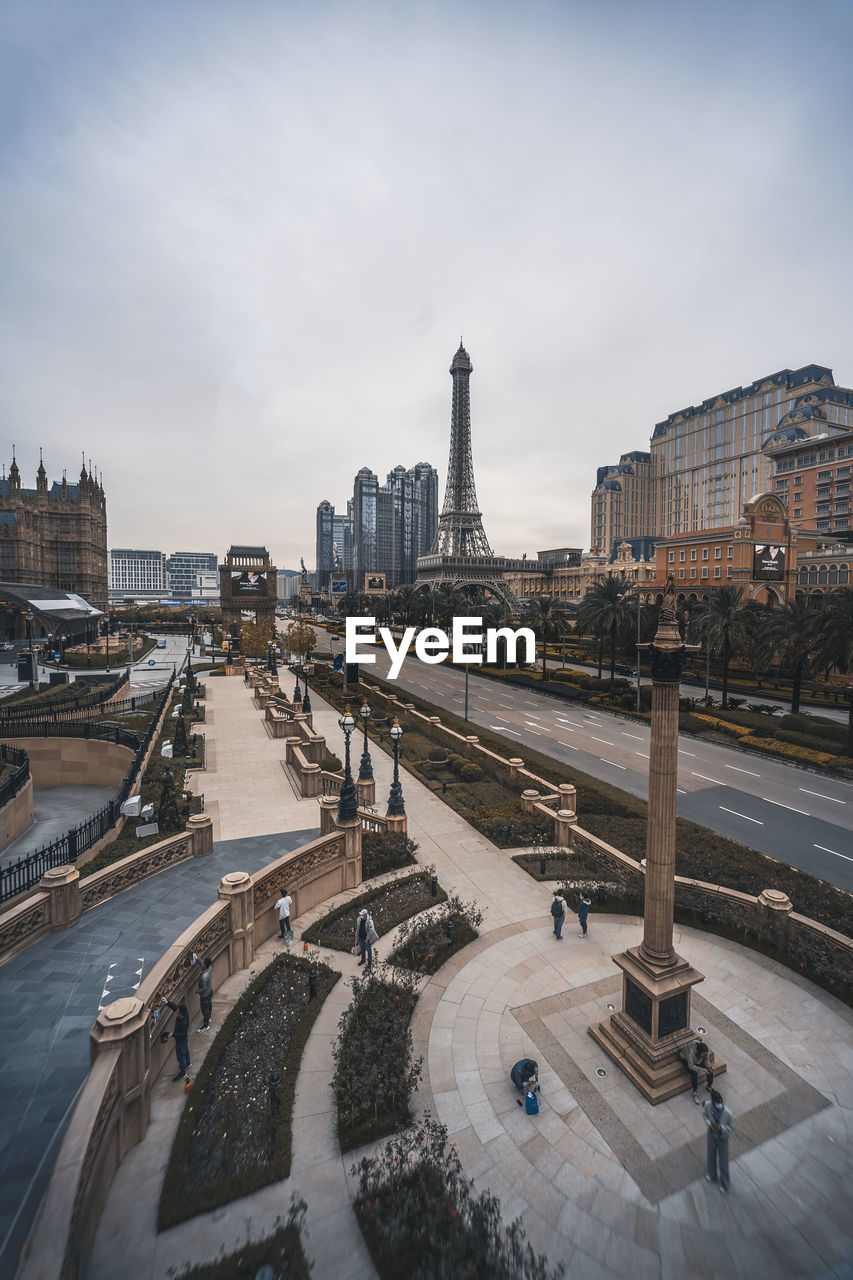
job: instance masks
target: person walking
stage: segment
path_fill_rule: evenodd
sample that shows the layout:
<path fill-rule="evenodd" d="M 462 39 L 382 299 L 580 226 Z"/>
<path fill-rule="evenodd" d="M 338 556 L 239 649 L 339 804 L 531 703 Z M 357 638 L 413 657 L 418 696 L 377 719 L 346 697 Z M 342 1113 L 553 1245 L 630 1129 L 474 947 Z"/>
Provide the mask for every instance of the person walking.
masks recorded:
<path fill-rule="evenodd" d="M 565 906 L 563 897 L 561 892 L 558 890 L 554 892 L 550 911 L 553 918 L 553 929 L 554 935 L 557 940 L 561 940 L 562 930 L 565 919 Z"/>
<path fill-rule="evenodd" d="M 372 948 L 374 943 L 378 941 L 378 934 L 375 928 L 374 923 L 367 909 L 362 909 L 359 914 L 356 927 L 356 943 L 360 957 L 358 966 L 366 964 L 369 969 L 372 963 Z"/>
<path fill-rule="evenodd" d="M 191 1065 L 188 1043 L 189 1026 L 190 1018 L 187 1006 L 183 1003 L 179 1005 L 167 1000 L 166 1005 L 177 1014 L 172 1032 L 175 1048 L 178 1070 L 177 1074 L 173 1077 L 173 1081 L 184 1079 Z"/>
<path fill-rule="evenodd" d="M 280 936 L 283 940 L 287 932 L 291 931 L 290 913 L 292 904 L 292 898 L 287 892 L 286 888 L 281 887 L 279 898 L 275 904 L 275 908 L 278 912 L 280 931 Z"/>
<path fill-rule="evenodd" d="M 579 936 L 585 939 L 587 938 L 587 926 L 589 910 L 591 900 L 585 893 L 581 893 L 578 910 L 578 919 L 581 926 Z"/>
<path fill-rule="evenodd" d="M 213 988 L 212 969 L 212 960 L 208 957 L 204 959 L 202 971 L 199 977 L 197 987 L 200 1003 L 200 1008 L 203 1021 L 202 1026 L 197 1030 L 201 1033 L 209 1030 L 212 1007 Z"/>
<path fill-rule="evenodd" d="M 693 1101 L 699 1106 L 700 1100 L 698 1095 L 699 1079 L 699 1073 L 706 1074 L 706 1089 L 710 1092 L 713 1085 L 713 1054 L 704 1040 L 698 1039 L 691 1042 L 682 1050 L 680 1057 L 691 1080 Z"/>
<path fill-rule="evenodd" d="M 716 1182 L 719 1169 L 720 1192 L 725 1195 L 728 1191 L 730 1182 L 729 1173 L 729 1138 L 733 1130 L 732 1114 L 724 1104 L 723 1098 L 717 1090 L 712 1090 L 710 1099 L 703 1103 L 703 1115 L 707 1131 L 706 1146 L 706 1181 Z"/>

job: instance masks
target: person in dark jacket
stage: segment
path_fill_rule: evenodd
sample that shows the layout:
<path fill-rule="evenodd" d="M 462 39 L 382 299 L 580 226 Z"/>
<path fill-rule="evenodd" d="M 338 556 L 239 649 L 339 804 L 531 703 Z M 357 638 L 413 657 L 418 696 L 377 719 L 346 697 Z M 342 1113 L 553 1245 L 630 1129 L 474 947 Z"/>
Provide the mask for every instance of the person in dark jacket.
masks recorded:
<path fill-rule="evenodd" d="M 209 1030 L 212 1005 L 213 986 L 212 981 L 212 962 L 209 957 L 204 959 L 202 972 L 199 977 L 197 988 L 200 1001 L 200 1006 L 203 1022 L 198 1032 L 205 1032 Z"/>
<path fill-rule="evenodd" d="M 168 1000 L 164 1003 L 177 1014 L 173 1028 L 172 1035 L 174 1040 L 178 1071 L 172 1080 L 177 1081 L 186 1077 L 187 1072 L 191 1066 L 188 1043 L 190 1017 L 187 1006 L 183 1004 L 178 1005 Z"/>
<path fill-rule="evenodd" d="M 728 1191 L 730 1183 L 729 1168 L 729 1139 L 733 1129 L 733 1120 L 731 1112 L 724 1104 L 723 1098 L 717 1090 L 712 1090 L 710 1098 L 703 1103 L 703 1116 L 706 1127 L 706 1181 L 716 1182 L 719 1168 L 720 1191 L 725 1195 Z"/>
<path fill-rule="evenodd" d="M 713 1065 L 713 1054 L 704 1040 L 698 1039 L 691 1042 L 682 1050 L 680 1057 L 691 1080 L 694 1101 L 698 1106 L 700 1102 L 698 1094 L 700 1072 L 706 1074 L 706 1089 L 710 1092 L 713 1085 L 714 1076 Z"/>
<path fill-rule="evenodd" d="M 524 1094 L 530 1091 L 539 1091 L 538 1070 L 538 1063 L 531 1059 L 523 1059 L 514 1064 L 510 1072 L 510 1078 L 518 1090 Z M 522 1105 L 520 1098 L 517 1105 Z"/>
<path fill-rule="evenodd" d="M 562 927 L 565 921 L 565 906 L 563 896 L 558 889 L 554 894 L 550 910 L 553 918 L 553 928 L 554 934 L 557 940 L 561 940 Z"/>
<path fill-rule="evenodd" d="M 587 924 L 590 904 L 592 900 L 583 892 L 580 897 L 578 912 L 578 919 L 581 926 L 579 936 L 585 939 L 587 936 Z"/>

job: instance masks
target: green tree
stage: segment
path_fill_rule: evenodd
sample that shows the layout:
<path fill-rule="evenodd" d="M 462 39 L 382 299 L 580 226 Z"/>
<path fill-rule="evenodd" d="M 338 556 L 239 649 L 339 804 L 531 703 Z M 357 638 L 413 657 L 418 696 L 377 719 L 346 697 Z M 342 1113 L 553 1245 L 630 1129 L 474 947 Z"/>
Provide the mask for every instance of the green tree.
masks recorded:
<path fill-rule="evenodd" d="M 541 596 L 532 600 L 525 611 L 524 622 L 533 629 L 542 648 L 542 674 L 543 682 L 548 680 L 547 667 L 547 645 L 559 639 L 565 624 L 557 603 L 551 596 Z"/>
<path fill-rule="evenodd" d="M 269 642 L 274 639 L 274 631 L 273 624 L 269 621 L 264 620 L 253 622 L 244 622 L 241 626 L 241 634 L 240 647 L 244 656 L 258 658 L 267 656 Z"/>
<path fill-rule="evenodd" d="M 821 667 L 837 669 L 841 674 L 850 675 L 853 670 L 853 590 L 840 588 L 831 592 L 819 613 L 820 623 L 815 649 L 816 660 Z M 853 757 L 853 687 L 848 687 L 847 693 L 849 705 L 847 754 Z"/>
<path fill-rule="evenodd" d="M 799 713 L 802 680 L 816 642 L 820 618 L 820 613 L 809 606 L 806 596 L 800 596 L 789 603 L 764 612 L 758 624 L 760 637 L 768 655 L 792 672 L 791 714 Z"/>
<path fill-rule="evenodd" d="M 602 666 L 601 649 L 605 636 L 608 640 L 610 659 L 610 682 L 612 687 L 615 680 L 615 667 L 617 646 L 631 636 L 636 626 L 636 596 L 632 584 L 625 574 L 601 576 L 581 603 L 578 610 L 578 625 L 593 632 L 599 639 L 599 679 Z"/>
<path fill-rule="evenodd" d="M 748 615 L 744 607 L 744 592 L 742 588 L 727 584 L 722 584 L 709 589 L 706 597 L 698 602 L 691 615 L 690 632 L 699 642 L 709 645 L 711 653 L 720 657 L 723 669 L 722 706 L 726 710 L 728 703 L 728 684 L 731 659 L 743 646 L 747 631 Z"/>
<path fill-rule="evenodd" d="M 294 621 L 289 624 L 284 633 L 283 640 L 285 648 L 291 653 L 296 654 L 300 660 L 307 660 L 313 651 L 316 641 L 316 636 L 313 628 L 309 623 L 301 621 Z"/>

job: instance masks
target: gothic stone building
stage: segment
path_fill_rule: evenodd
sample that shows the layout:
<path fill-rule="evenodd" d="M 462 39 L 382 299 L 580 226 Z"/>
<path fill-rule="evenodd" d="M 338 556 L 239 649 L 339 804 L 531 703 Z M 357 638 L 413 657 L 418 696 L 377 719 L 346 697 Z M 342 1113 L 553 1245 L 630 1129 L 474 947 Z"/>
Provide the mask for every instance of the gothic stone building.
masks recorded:
<path fill-rule="evenodd" d="M 0 480 L 0 581 L 11 584 L 24 584 L 75 592 L 96 607 L 106 607 L 108 591 L 106 502 L 102 484 L 83 466 L 78 483 L 68 483 L 65 478 L 49 484 L 43 463 L 39 463 L 35 489 L 22 488 L 19 468 L 14 456 L 8 477 Z"/>

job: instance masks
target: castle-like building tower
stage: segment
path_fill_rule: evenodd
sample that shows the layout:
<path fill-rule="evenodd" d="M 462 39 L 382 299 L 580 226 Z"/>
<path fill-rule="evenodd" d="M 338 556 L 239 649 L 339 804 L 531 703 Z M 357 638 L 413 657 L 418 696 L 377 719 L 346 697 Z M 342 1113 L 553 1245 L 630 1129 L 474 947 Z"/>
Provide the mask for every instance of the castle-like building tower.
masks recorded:
<path fill-rule="evenodd" d="M 418 558 L 418 585 L 441 586 L 472 589 L 495 596 L 516 612 L 518 605 L 504 578 L 507 561 L 494 555 L 485 533 L 477 501 L 471 445 L 470 378 L 473 368 L 469 355 L 460 341 L 460 346 L 453 358 L 450 371 L 453 381 L 450 448 L 445 496 L 434 542 L 429 555 Z"/>
<path fill-rule="evenodd" d="M 108 593 L 106 501 L 102 481 L 98 479 L 90 464 L 88 472 L 84 460 L 78 483 L 68 483 L 64 474 L 61 482 L 49 483 L 42 459 L 36 472 L 36 489 L 22 488 L 19 464 L 14 456 L 7 476 L 0 478 L 0 582 L 44 587 L 77 593 L 97 608 L 106 608 Z"/>

